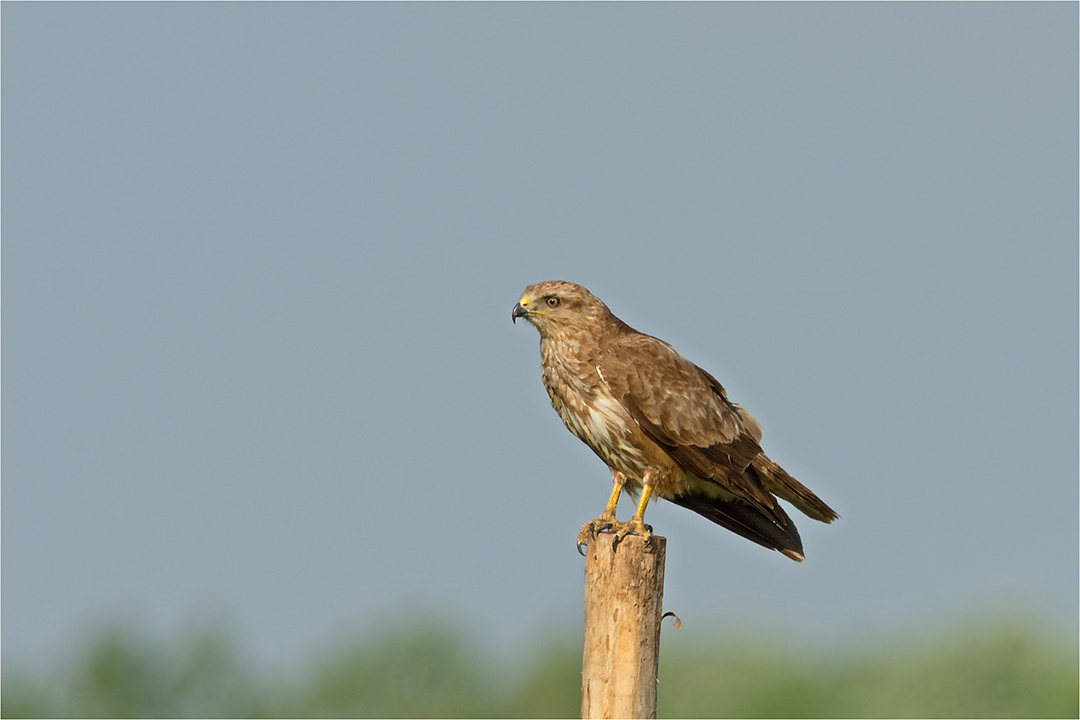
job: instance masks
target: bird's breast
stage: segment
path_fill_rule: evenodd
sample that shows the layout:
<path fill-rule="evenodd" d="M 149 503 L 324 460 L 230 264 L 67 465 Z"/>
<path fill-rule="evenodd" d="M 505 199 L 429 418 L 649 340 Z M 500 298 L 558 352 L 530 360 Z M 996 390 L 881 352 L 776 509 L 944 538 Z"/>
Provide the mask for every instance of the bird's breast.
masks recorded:
<path fill-rule="evenodd" d="M 568 429 L 591 448 L 608 466 L 618 469 L 632 477 L 641 477 L 647 464 L 641 445 L 643 439 L 636 423 L 606 386 L 595 367 L 557 352 L 543 353 L 542 378 L 552 404 Z"/>

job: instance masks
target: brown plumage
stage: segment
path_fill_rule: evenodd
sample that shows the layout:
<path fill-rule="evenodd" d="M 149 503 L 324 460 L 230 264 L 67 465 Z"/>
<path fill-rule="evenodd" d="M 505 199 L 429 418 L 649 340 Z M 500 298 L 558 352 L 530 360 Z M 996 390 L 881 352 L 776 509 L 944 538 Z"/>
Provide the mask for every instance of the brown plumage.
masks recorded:
<path fill-rule="evenodd" d="M 513 319 L 525 317 L 540 333 L 542 379 L 553 406 L 569 430 L 591 448 L 610 468 L 614 484 L 605 512 L 581 529 L 579 547 L 601 531 L 614 530 L 616 543 L 627 534 L 650 534 L 642 519 L 649 499 L 654 495 L 686 507 L 760 545 L 777 550 L 798 562 L 804 558 L 798 530 L 775 498 L 782 498 L 813 519 L 828 523 L 837 518 L 836 513 L 761 451 L 761 426 L 744 408 L 728 400 L 725 390 L 715 378 L 678 354 L 669 344 L 635 330 L 612 314 L 605 304 L 580 285 L 559 281 L 550 281 L 528 286 L 511 314 Z M 627 523 L 616 522 L 614 512 L 622 491 L 642 495 L 633 518 Z"/>

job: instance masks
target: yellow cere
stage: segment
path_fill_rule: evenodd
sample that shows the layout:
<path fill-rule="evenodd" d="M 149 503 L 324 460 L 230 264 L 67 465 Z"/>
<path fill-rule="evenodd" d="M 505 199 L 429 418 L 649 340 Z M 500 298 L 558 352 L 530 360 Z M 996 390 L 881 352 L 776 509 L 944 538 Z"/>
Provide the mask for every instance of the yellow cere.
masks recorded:
<path fill-rule="evenodd" d="M 522 297 L 519 302 L 519 303 L 523 308 L 527 308 L 528 306 L 529 300 L 528 296 L 522 296 Z"/>

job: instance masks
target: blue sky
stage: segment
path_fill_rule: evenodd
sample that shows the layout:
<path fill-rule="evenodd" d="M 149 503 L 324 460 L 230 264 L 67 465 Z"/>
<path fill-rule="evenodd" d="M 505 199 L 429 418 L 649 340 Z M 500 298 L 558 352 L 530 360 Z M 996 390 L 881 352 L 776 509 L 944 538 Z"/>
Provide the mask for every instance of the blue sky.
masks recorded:
<path fill-rule="evenodd" d="M 832 527 L 800 521 L 808 561 L 798 566 L 665 502 L 648 511 L 656 532 L 669 538 L 666 601 L 689 628 L 747 621 L 835 636 L 1018 604 L 1075 628 L 1078 596 L 1078 84 L 1076 4 L 3 4 L 2 463 L 3 656 L 49 656 L 99 617 L 138 617 L 154 628 L 176 628 L 196 613 L 222 614 L 265 657 L 286 658 L 407 607 L 426 607 L 485 629 L 494 644 L 580 623 L 582 563 L 573 546 L 578 528 L 601 511 L 609 489 L 607 469 L 561 426 L 541 387 L 536 332 L 509 317 L 525 285 L 556 278 L 583 283 L 636 329 L 661 337 L 714 375 L 764 424 L 764 449 L 842 514 Z"/>

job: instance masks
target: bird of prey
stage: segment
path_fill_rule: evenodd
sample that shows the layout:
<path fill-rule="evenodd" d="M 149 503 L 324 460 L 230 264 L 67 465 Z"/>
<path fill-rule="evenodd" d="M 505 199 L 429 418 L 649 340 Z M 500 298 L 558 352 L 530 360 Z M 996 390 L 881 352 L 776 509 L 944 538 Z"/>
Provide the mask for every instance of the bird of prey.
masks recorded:
<path fill-rule="evenodd" d="M 652 530 L 642 519 L 650 498 L 660 497 L 687 508 L 752 541 L 800 562 L 805 558 L 798 530 L 776 499 L 784 499 L 814 520 L 829 523 L 838 518 L 833 510 L 761 451 L 762 426 L 741 406 L 728 400 L 725 389 L 714 377 L 677 353 L 668 343 L 635 330 L 615 316 L 605 304 L 580 285 L 561 281 L 548 281 L 528 286 L 512 310 L 512 319 L 524 318 L 539 331 L 542 379 L 553 406 L 569 430 L 593 450 L 610 469 L 614 486 L 601 517 L 584 525 L 578 537 L 578 550 L 601 532 L 612 532 L 614 546 L 631 533 L 648 537 Z M 615 520 L 617 501 L 625 490 L 631 497 L 641 494 L 635 513 L 627 523 Z"/>

